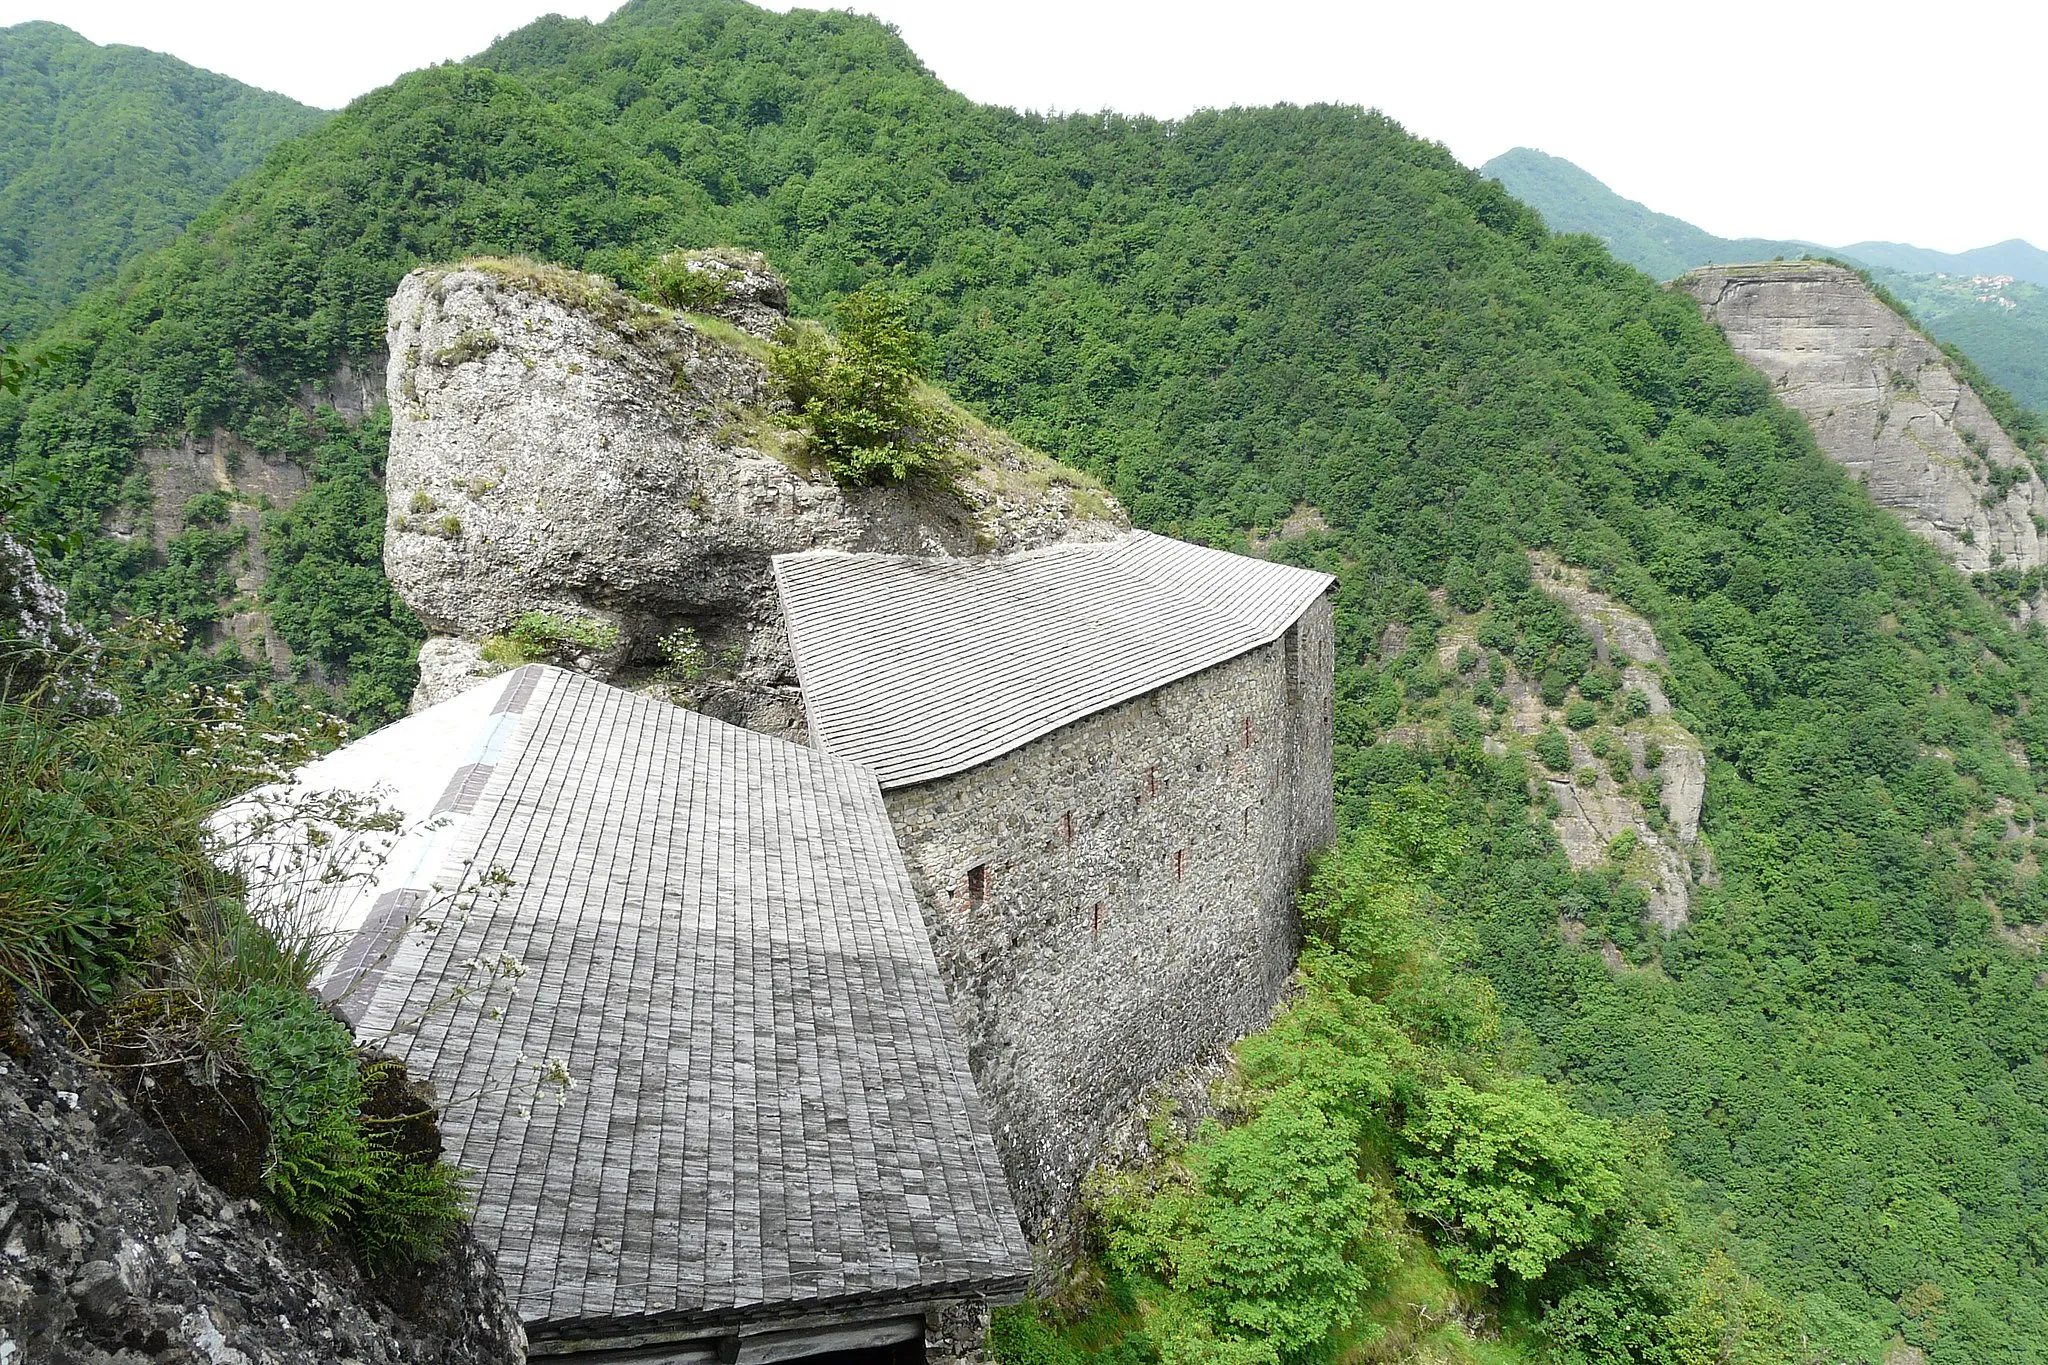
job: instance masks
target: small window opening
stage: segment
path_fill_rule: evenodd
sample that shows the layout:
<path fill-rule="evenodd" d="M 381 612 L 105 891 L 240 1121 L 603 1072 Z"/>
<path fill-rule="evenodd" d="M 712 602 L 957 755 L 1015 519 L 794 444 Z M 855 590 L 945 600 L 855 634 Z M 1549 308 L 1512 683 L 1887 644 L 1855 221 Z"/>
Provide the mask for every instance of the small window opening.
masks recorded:
<path fill-rule="evenodd" d="M 1070 810 L 1062 814 L 1062 833 L 1064 842 L 1070 845 L 1073 841 L 1075 836 L 1075 827 L 1073 814 Z"/>
<path fill-rule="evenodd" d="M 970 908 L 980 908 L 986 903 L 988 892 L 988 868 L 986 864 L 971 867 L 967 874 L 968 899 Z"/>
<path fill-rule="evenodd" d="M 1105 902 L 1099 901 L 1094 903 L 1091 928 L 1091 934 L 1099 934 L 1106 916 Z"/>
<path fill-rule="evenodd" d="M 1147 796 L 1156 796 L 1159 788 L 1158 767 L 1155 766 L 1148 768 L 1147 783 Z"/>
<path fill-rule="evenodd" d="M 1252 815 L 1251 807 L 1244 808 L 1243 817 L 1244 832 L 1247 837 L 1251 833 Z"/>
<path fill-rule="evenodd" d="M 1187 857 L 1187 849 L 1175 850 L 1174 857 L 1174 875 L 1177 881 L 1183 879 L 1186 871 Z"/>
<path fill-rule="evenodd" d="M 1254 738 L 1253 721 L 1249 716 L 1242 718 L 1242 748 L 1247 749 L 1253 748 Z"/>

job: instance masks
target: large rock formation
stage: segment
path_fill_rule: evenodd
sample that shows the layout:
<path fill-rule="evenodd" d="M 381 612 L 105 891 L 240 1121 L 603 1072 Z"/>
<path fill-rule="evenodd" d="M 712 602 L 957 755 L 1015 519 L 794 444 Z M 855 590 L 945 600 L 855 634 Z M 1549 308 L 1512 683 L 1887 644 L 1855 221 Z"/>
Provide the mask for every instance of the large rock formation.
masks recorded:
<path fill-rule="evenodd" d="M 504 1293 L 491 1254 L 468 1234 L 436 1264 L 373 1285 L 340 1253 L 287 1231 L 252 1200 L 233 1198 L 203 1179 L 171 1136 L 140 1118 L 116 1089 L 68 1053 L 55 1020 L 15 1009 L 0 985 L 0 1361 L 10 1365 L 328 1365 L 516 1365 L 524 1359 L 524 1332 Z"/>
<path fill-rule="evenodd" d="M 762 262 L 724 254 L 725 320 L 673 313 L 639 302 L 592 275 L 490 260 L 408 275 L 390 303 L 388 392 L 392 411 L 386 568 L 397 591 L 435 634 L 423 650 L 417 707 L 447 697 L 506 658 L 500 637 L 523 616 L 540 611 L 576 625 L 587 646 L 573 663 L 627 682 L 661 666 L 693 705 L 754 729 L 801 734 L 801 712 L 767 563 L 773 554 L 821 547 L 934 555 L 972 554 L 1116 533 L 1127 523 L 1120 509 L 1087 478 L 963 419 L 959 474 L 948 484 L 845 488 L 802 458 L 792 434 L 777 422 L 764 359 L 783 293 Z"/>
<path fill-rule="evenodd" d="M 263 532 L 264 512 L 290 508 L 312 483 L 312 470 L 306 458 L 261 448 L 222 428 L 205 433 L 186 432 L 173 444 L 142 448 L 139 461 L 147 474 L 150 498 L 146 509 L 125 502 L 114 510 L 106 528 L 111 539 L 128 544 L 147 542 L 160 556 L 168 550 L 171 540 L 194 525 L 188 514 L 196 500 L 219 494 L 219 505 L 203 524 L 239 539 L 226 565 L 233 573 L 233 596 L 222 599 L 222 612 L 204 644 L 217 645 L 231 641 L 246 658 L 268 666 L 277 677 L 291 677 L 295 664 L 293 652 L 273 626 L 261 603 L 269 571 Z M 381 355 L 354 363 L 344 360 L 323 380 L 301 384 L 292 401 L 310 418 L 325 408 L 352 425 L 370 414 L 383 401 L 384 365 Z M 320 679 L 318 667 L 308 664 L 311 678 Z"/>
<path fill-rule="evenodd" d="M 1874 501 L 1899 513 L 1909 527 L 1938 546 L 1960 568 L 1973 574 L 2009 564 L 2027 570 L 2048 562 L 2048 487 L 1939 349 L 1880 299 L 1850 269 L 1813 262 L 1704 267 L 1679 281 L 1723 332 L 1733 348 L 1769 379 L 1783 400 L 1806 418 L 1824 452 L 1864 479 Z"/>
<path fill-rule="evenodd" d="M 1578 732 L 1564 727 L 1564 707 L 1545 704 L 1537 678 L 1526 676 L 1504 655 L 1495 689 L 1504 702 L 1497 730 L 1484 741 L 1489 752 L 1530 751 L 1538 734 L 1555 729 L 1567 738 L 1571 760 L 1564 770 L 1552 772 L 1530 752 L 1529 761 L 1558 840 L 1575 870 L 1615 866 L 1645 894 L 1645 919 L 1667 937 L 1688 923 L 1693 890 L 1711 871 L 1710 851 L 1698 835 L 1707 775 L 1704 747 L 1675 714 L 1663 686 L 1668 659 L 1650 622 L 1593 586 L 1587 573 L 1546 552 L 1530 556 L 1534 583 L 1568 609 L 1594 643 L 1595 662 L 1615 670 L 1621 690 L 1639 693 L 1647 704 L 1641 715 L 1612 707 L 1596 727 Z M 1483 657 L 1477 619 L 1456 614 L 1437 638 L 1436 663 L 1443 676 L 1457 676 L 1462 661 Z M 1405 632 L 1391 627 L 1381 652 L 1390 658 L 1406 649 Z M 1409 742 L 1425 738 L 1430 726 L 1396 728 L 1389 738 Z"/>

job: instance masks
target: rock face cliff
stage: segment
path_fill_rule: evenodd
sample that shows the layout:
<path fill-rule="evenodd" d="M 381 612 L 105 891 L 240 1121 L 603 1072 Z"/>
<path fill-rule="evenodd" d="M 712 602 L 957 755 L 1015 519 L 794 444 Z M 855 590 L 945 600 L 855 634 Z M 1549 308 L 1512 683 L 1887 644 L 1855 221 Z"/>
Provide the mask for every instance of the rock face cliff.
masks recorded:
<path fill-rule="evenodd" d="M 1899 513 L 1909 527 L 1938 546 L 1961 570 L 1975 573 L 2013 564 L 2023 571 L 2048 563 L 2048 486 L 1941 352 L 1846 268 L 1813 262 L 1706 267 L 1679 280 L 1726 336 L 1735 351 L 1767 376 L 1782 399 L 1806 418 L 1824 452 L 1864 479 L 1874 501 Z"/>
<path fill-rule="evenodd" d="M 777 417 L 766 368 L 766 336 L 781 320 L 782 287 L 757 257 L 729 270 L 719 317 L 672 313 L 637 301 L 596 277 L 522 263 L 484 261 L 408 275 L 390 302 L 388 393 L 392 412 L 386 569 L 397 591 L 435 634 L 422 651 L 418 707 L 443 699 L 504 663 L 503 635 L 530 612 L 574 623 L 591 646 L 567 662 L 627 683 L 659 675 L 698 709 L 762 731 L 801 735 L 801 707 L 768 568 L 772 554 L 818 548 L 938 555 L 975 554 L 1113 534 L 1128 524 L 1120 509 L 1087 478 L 963 419 L 956 478 L 947 484 L 844 488 L 806 461 Z"/>
<path fill-rule="evenodd" d="M 517 1365 L 525 1356 L 524 1332 L 502 1289 L 491 1253 L 467 1234 L 438 1264 L 374 1286 L 344 1257 L 287 1231 L 252 1200 L 234 1199 L 203 1179 L 171 1136 L 143 1120 L 116 1089 L 69 1053 L 54 1019 L 13 1010 L 11 998 L 0 1000 L 0 1361 L 10 1365 L 328 1365 Z"/>

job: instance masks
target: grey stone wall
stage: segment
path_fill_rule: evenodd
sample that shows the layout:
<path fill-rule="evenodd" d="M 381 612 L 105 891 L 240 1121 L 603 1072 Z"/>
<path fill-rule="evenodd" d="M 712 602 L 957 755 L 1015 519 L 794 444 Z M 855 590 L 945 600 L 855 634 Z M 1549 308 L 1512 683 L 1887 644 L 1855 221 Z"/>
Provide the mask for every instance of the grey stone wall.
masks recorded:
<path fill-rule="evenodd" d="M 1269 1020 L 1296 960 L 1301 935 L 1293 897 L 1309 856 L 1333 834 L 1330 742 L 1333 657 L 1331 604 L 1320 599 L 1281 640 L 1074 724 L 966 773 L 884 794 L 927 913 L 931 935 L 1027 1233 L 1040 1242 L 1063 1243 L 1079 1185 L 1113 1123 L 1149 1088 Z"/>

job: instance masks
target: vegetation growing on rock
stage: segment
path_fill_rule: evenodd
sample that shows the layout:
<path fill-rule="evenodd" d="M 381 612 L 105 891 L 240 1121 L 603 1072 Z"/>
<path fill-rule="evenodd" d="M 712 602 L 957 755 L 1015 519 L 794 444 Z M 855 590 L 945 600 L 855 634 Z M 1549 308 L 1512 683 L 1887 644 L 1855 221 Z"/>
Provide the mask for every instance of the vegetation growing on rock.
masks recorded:
<path fill-rule="evenodd" d="M 956 432 L 943 408 L 920 394 L 922 341 L 911 327 L 909 299 L 869 286 L 842 299 L 837 306 L 837 335 L 795 323 L 786 329 L 769 359 L 769 371 L 810 444 L 836 478 L 852 483 L 895 482 L 940 470 Z"/>
<path fill-rule="evenodd" d="M 476 63 L 419 72 L 361 101 L 237 186 L 185 236 L 57 326 L 74 349 L 0 415 L 18 473 L 51 476 L 24 515 L 32 531 L 92 537 L 58 568 L 96 621 L 131 611 L 173 573 L 148 546 L 98 538 L 103 517 L 133 498 L 144 446 L 217 425 L 305 457 L 340 434 L 288 398 L 381 342 L 384 300 L 412 263 L 513 250 L 600 269 L 687 241 L 754 246 L 789 270 L 796 310 L 815 317 L 871 281 L 913 294 L 948 389 L 1022 438 L 1101 477 L 1144 526 L 1241 546 L 1311 506 L 1322 524 L 1270 552 L 1341 573 L 1337 730 L 1340 818 L 1366 828 L 1434 792 L 1451 837 L 1428 903 L 1460 962 L 1492 982 L 1513 1059 L 1604 1119 L 1661 1121 L 1680 1199 L 1725 1260 L 1701 1262 L 1709 1288 L 1745 1271 L 1781 1302 L 1819 1353 L 1875 1360 L 1895 1337 L 1938 1362 L 2025 1359 L 2048 1348 L 2041 1230 L 2048 1215 L 2048 1028 L 2027 936 L 2048 914 L 2037 849 L 2048 760 L 2048 636 L 2018 626 L 1868 500 L 1696 313 L 1585 238 L 1555 237 L 1508 195 L 1379 116 L 1334 106 L 1204 113 L 1182 120 L 1035 117 L 979 107 L 943 89 L 885 28 L 835 13 L 768 14 L 721 0 L 648 0 L 600 26 L 549 18 L 508 37 Z M 1475 736 L 1477 676 L 1447 678 L 1419 644 L 1448 619 L 1433 591 L 1488 614 L 1551 705 L 1588 675 L 1591 643 L 1550 621 L 1529 578 L 1527 549 L 1546 546 L 1650 621 L 1669 650 L 1669 699 L 1710 755 L 1703 829 L 1719 875 L 1668 943 L 1644 937 L 1640 895 L 1612 865 L 1575 871 Z M 388 599 L 328 612 L 310 572 L 298 607 L 393 707 L 409 692 L 402 613 Z M 383 521 L 374 430 L 316 482 L 337 485 L 318 560 L 375 579 Z M 1648 1360 L 1596 1285 L 1544 1301 L 1560 1358 Z M 241 660 L 160 661 L 158 679 L 232 675 Z M 1413 647 L 1392 658 L 1379 646 L 1397 626 Z"/>

